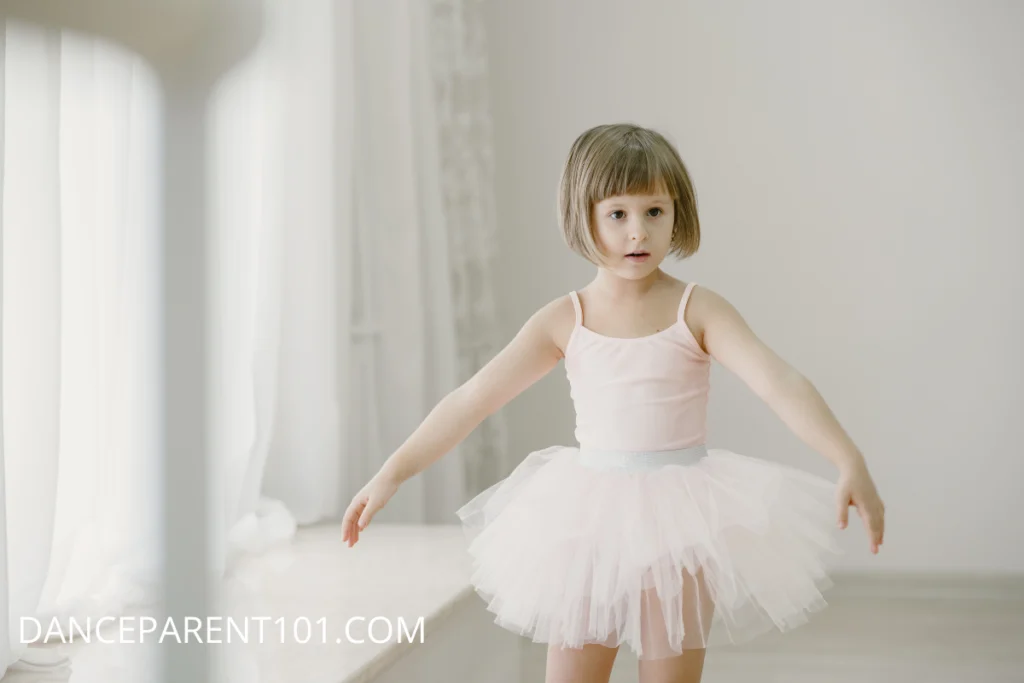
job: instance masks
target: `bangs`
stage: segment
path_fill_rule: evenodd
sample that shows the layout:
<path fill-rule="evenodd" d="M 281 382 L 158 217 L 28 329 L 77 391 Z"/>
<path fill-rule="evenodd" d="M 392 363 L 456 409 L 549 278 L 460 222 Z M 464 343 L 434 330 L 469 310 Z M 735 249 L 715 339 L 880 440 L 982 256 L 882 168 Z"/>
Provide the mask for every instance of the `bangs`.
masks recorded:
<path fill-rule="evenodd" d="M 684 259 L 697 251 L 701 239 L 696 196 L 689 173 L 674 146 L 659 132 L 628 123 L 597 125 L 576 138 L 565 161 L 559 183 L 558 200 L 559 223 L 567 245 L 595 265 L 603 265 L 603 257 L 594 236 L 592 211 L 596 203 L 615 196 L 666 194 L 672 199 L 674 216 L 670 253 Z"/>
<path fill-rule="evenodd" d="M 646 145 L 644 141 L 635 137 L 630 143 L 616 149 L 614 154 L 606 155 L 596 163 L 593 172 L 593 181 L 590 185 L 591 195 L 588 199 L 592 202 L 599 202 L 609 197 L 634 194 L 653 195 L 663 191 L 674 199 L 678 198 L 669 181 L 671 174 L 671 165 L 659 152 L 657 147 Z"/>

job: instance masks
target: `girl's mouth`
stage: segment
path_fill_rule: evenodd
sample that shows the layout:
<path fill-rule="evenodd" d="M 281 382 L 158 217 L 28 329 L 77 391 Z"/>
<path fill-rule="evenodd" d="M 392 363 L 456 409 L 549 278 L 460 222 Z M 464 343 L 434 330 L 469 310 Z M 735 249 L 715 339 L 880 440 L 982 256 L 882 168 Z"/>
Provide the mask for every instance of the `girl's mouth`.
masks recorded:
<path fill-rule="evenodd" d="M 649 252 L 644 252 L 634 252 L 626 255 L 626 259 L 632 262 L 641 263 L 647 260 L 650 256 Z"/>

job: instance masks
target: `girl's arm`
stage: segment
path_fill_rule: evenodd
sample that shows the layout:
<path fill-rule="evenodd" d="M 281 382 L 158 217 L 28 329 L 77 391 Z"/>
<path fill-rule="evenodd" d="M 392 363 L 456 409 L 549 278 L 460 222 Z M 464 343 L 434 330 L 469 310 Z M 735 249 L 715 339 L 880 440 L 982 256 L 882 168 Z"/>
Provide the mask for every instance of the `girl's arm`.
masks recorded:
<path fill-rule="evenodd" d="M 569 299 L 562 297 L 544 306 L 530 317 L 509 344 L 496 355 L 470 379 L 441 399 L 407 440 L 391 455 L 372 479 L 355 497 L 346 512 L 343 522 L 344 538 L 351 546 L 358 538 L 358 534 L 393 494 L 401 483 L 425 469 L 452 449 L 485 419 L 552 370 L 563 356 L 562 351 L 555 341 L 556 333 L 574 317 Z"/>
<path fill-rule="evenodd" d="M 766 403 L 800 439 L 836 465 L 840 473 L 837 492 L 838 524 L 840 528 L 846 528 L 849 504 L 855 505 L 869 535 L 871 551 L 876 554 L 884 536 L 884 507 L 869 473 L 863 455 L 847 434 L 812 383 L 759 339 L 734 307 L 711 289 L 700 288 L 695 291 L 685 312 L 703 332 L 704 347 L 711 356 L 742 379 L 754 393 Z"/>
<path fill-rule="evenodd" d="M 461 442 L 487 417 L 494 413 L 553 369 L 563 355 L 554 340 L 554 331 L 557 327 L 559 302 L 556 300 L 533 314 L 509 343 L 470 379 L 443 398 L 405 442 L 382 466 L 382 472 L 402 482 L 425 469 Z"/>

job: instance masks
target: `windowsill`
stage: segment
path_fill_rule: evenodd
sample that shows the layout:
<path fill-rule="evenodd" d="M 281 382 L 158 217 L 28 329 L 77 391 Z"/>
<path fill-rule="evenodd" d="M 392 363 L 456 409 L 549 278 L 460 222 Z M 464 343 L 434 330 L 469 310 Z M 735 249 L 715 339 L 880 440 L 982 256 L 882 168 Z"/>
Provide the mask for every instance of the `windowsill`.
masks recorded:
<path fill-rule="evenodd" d="M 469 582 L 470 562 L 462 529 L 457 525 L 407 525 L 372 523 L 352 549 L 342 542 L 339 524 L 301 528 L 290 546 L 250 559 L 237 574 L 240 581 L 249 584 L 253 601 L 243 596 L 233 613 L 282 617 L 287 632 L 297 619 L 313 623 L 313 638 L 304 645 L 289 635 L 281 643 L 280 626 L 275 626 L 272 642 L 263 644 L 258 651 L 261 680 L 328 680 L 340 683 L 367 683 L 416 648 L 429 647 L 433 631 L 466 599 L 477 599 Z M 370 641 L 369 622 L 376 617 L 373 634 L 378 643 Z M 349 636 L 345 631 L 346 623 L 354 617 L 363 619 L 352 622 Z"/>
<path fill-rule="evenodd" d="M 342 542 L 340 524 L 301 527 L 290 544 L 243 560 L 220 594 L 220 606 L 209 611 L 222 619 L 216 643 L 208 648 L 215 667 L 212 680 L 239 683 L 257 680 L 266 683 L 301 681 L 332 683 L 367 683 L 434 662 L 423 674 L 433 681 L 448 668 L 452 637 L 459 639 L 455 646 L 493 659 L 492 644 L 498 629 L 480 632 L 480 619 L 490 620 L 468 581 L 471 566 L 462 529 L 457 525 L 401 525 L 374 522 L 352 549 Z M 158 679 L 160 646 L 152 644 L 153 636 L 142 645 L 134 632 L 125 643 L 108 631 L 106 640 L 43 647 L 40 656 L 66 654 L 71 662 L 54 667 L 15 666 L 2 683 L 50 683 L 68 680 L 73 670 L 75 683 L 125 683 Z M 228 616 L 250 628 L 249 642 L 228 641 Z M 380 617 L 372 633 L 380 643 L 370 641 L 367 626 L 373 617 Z M 390 674 L 384 673 L 408 654 L 417 654 Z M 252 617 L 265 617 L 262 641 L 257 636 L 259 623 Z M 499 653 L 512 652 L 511 640 L 501 641 Z M 153 615 L 152 610 L 130 610 L 125 616 Z M 307 620 L 312 627 L 307 643 L 301 627 Z M 365 617 L 353 623 L 348 637 L 345 623 L 353 617 Z M 292 628 L 297 622 L 301 626 L 296 638 Z M 466 614 L 475 614 L 477 621 L 467 621 Z M 389 636 L 388 624 L 396 629 Z"/>

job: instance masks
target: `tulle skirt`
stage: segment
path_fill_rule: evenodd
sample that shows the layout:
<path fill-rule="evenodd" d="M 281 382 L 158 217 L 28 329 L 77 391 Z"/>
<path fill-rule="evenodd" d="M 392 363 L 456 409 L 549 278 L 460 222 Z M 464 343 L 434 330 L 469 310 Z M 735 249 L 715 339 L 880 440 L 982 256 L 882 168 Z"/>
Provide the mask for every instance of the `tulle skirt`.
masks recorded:
<path fill-rule="evenodd" d="M 822 591 L 831 585 L 824 566 L 828 556 L 839 552 L 832 535 L 835 525 L 835 484 L 806 472 L 728 451 L 701 446 L 674 451 L 624 452 L 554 446 L 530 453 L 509 476 L 480 493 L 457 511 L 468 539 L 473 566 L 471 581 L 498 625 L 536 641 L 575 649 L 591 643 L 614 647 L 627 643 L 640 659 L 658 659 L 720 643 L 738 643 L 771 629 L 786 630 L 806 622 L 809 614 L 825 606 Z"/>

